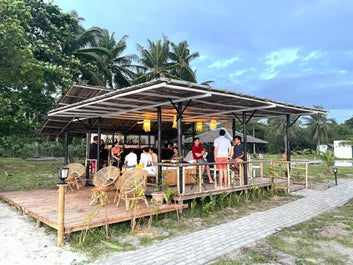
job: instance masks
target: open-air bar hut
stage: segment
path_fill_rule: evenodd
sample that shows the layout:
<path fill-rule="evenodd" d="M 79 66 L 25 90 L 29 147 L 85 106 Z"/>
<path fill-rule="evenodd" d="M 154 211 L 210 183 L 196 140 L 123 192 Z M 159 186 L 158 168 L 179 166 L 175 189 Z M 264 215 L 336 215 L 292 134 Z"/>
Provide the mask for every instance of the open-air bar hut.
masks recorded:
<path fill-rule="evenodd" d="M 166 136 L 176 138 L 179 144 L 179 153 L 182 153 L 183 132 L 190 127 L 195 128 L 197 122 L 209 123 L 211 121 L 224 121 L 232 124 L 234 130 L 236 121 L 241 122 L 243 130 L 245 147 L 247 142 L 246 132 L 246 125 L 252 119 L 261 119 L 275 117 L 286 117 L 286 147 L 287 159 L 290 160 L 289 140 L 289 131 L 292 124 L 302 116 L 318 113 L 327 113 L 324 110 L 294 105 L 269 99 L 246 95 L 227 90 L 213 88 L 209 86 L 184 81 L 160 78 L 149 82 L 115 90 L 100 87 L 74 84 L 59 100 L 55 108 L 50 111 L 39 133 L 56 137 L 63 137 L 67 140 L 70 135 L 86 135 L 93 132 L 100 134 L 121 132 L 127 135 L 146 135 L 153 136 L 157 139 L 158 159 L 161 163 L 162 138 Z M 149 130 L 144 129 L 144 121 L 148 121 L 150 125 Z M 245 178 L 243 183 L 248 184 Z"/>
<path fill-rule="evenodd" d="M 287 160 L 290 161 L 289 142 L 289 131 L 292 124 L 302 116 L 317 113 L 327 113 L 323 110 L 304 107 L 215 88 L 208 86 L 182 81 L 161 78 L 145 83 L 117 90 L 100 87 L 75 84 L 59 99 L 54 109 L 49 112 L 39 132 L 44 135 L 64 138 L 65 148 L 65 160 L 68 161 L 68 142 L 71 136 L 80 136 L 90 138 L 91 132 L 98 135 L 120 133 L 127 135 L 147 136 L 147 145 L 151 144 L 152 137 L 157 140 L 153 144 L 157 143 L 159 162 L 161 161 L 162 138 L 178 139 L 179 153 L 182 153 L 183 135 L 188 128 L 196 128 L 197 123 L 212 124 L 218 121 L 232 124 L 232 132 L 235 132 L 235 121 L 242 123 L 245 147 L 247 142 L 246 131 L 246 125 L 252 119 L 259 119 L 275 117 L 286 117 L 286 142 Z M 65 186 L 61 185 L 58 193 L 54 189 L 11 192 L 1 193 L 0 197 L 42 222 L 58 230 L 58 246 L 63 246 L 64 234 L 70 237 L 70 233 L 87 229 L 125 221 L 145 216 L 183 209 L 188 206 L 181 203 L 172 205 L 163 205 L 156 209 L 141 205 L 140 209 L 133 215 L 124 207 L 111 203 L 99 208 L 100 214 L 92 216 L 92 206 L 86 199 L 90 198 L 89 189 L 82 189 L 78 192 L 67 192 L 65 201 Z M 177 187 L 179 195 L 178 201 L 188 200 L 210 194 L 221 194 L 224 190 L 217 190 L 215 186 L 207 190 L 195 189 L 189 193 L 185 193 L 184 176 L 183 172 L 179 170 Z M 233 192 L 249 189 L 252 183 L 247 183 L 247 173 L 244 169 L 244 178 L 241 184 L 236 187 L 227 188 L 226 192 Z M 159 167 L 157 179 L 160 182 L 163 163 L 159 163 Z M 58 212 L 53 207 L 54 201 L 58 201 Z M 87 215 L 92 217 L 87 221 Z"/>

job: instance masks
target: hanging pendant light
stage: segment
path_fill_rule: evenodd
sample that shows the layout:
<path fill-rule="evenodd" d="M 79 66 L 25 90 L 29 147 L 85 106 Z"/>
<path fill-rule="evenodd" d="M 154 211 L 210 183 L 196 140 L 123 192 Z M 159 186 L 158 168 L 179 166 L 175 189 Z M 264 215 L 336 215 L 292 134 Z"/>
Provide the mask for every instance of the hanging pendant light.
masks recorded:
<path fill-rule="evenodd" d="M 173 123 L 172 128 L 177 128 L 177 118 L 175 114 L 173 118 Z"/>
<path fill-rule="evenodd" d="M 215 120 L 211 120 L 210 123 L 210 129 L 214 130 L 215 129 L 217 128 L 217 121 Z"/>
<path fill-rule="evenodd" d="M 146 119 L 143 121 L 143 130 L 146 132 L 150 132 L 151 130 L 151 124 L 150 120 Z"/>
<path fill-rule="evenodd" d="M 201 132 L 203 127 L 203 123 L 201 122 L 197 122 L 196 125 L 196 132 Z"/>

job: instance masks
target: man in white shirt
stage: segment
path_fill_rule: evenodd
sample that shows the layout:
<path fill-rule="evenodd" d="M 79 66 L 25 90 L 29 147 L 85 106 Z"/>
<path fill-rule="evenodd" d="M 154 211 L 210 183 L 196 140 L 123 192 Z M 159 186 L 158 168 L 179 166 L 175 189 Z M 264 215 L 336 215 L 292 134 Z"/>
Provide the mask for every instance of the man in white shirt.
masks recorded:
<path fill-rule="evenodd" d="M 133 151 L 133 149 L 130 149 L 128 155 L 126 155 L 124 164 L 125 164 L 127 168 L 131 168 L 136 166 L 137 164 L 137 156 Z"/>
<path fill-rule="evenodd" d="M 146 147 L 144 149 L 143 147 L 143 152 L 141 153 L 140 158 L 139 164 L 143 166 L 144 167 L 148 167 L 152 166 L 152 157 L 150 153 L 149 154 L 149 149 L 150 148 Z"/>
<path fill-rule="evenodd" d="M 228 158 L 231 157 L 231 144 L 229 140 L 225 137 L 225 130 L 221 129 L 219 133 L 220 136 L 215 139 L 214 142 L 214 154 L 215 162 L 218 163 L 223 163 L 228 162 Z M 219 188 L 224 188 L 222 187 L 228 188 L 228 175 L 227 164 L 219 164 L 221 165 L 216 165 L 216 166 L 219 171 Z"/>

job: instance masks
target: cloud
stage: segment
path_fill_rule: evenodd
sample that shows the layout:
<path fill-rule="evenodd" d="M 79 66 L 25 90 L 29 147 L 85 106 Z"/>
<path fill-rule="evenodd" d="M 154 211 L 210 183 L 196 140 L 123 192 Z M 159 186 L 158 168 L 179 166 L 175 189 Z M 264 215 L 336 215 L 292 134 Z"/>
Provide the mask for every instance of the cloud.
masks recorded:
<path fill-rule="evenodd" d="M 303 61 L 309 61 L 319 59 L 321 56 L 321 52 L 317 50 L 316 50 L 309 52 L 309 53 L 305 58 L 304 56 Z"/>
<path fill-rule="evenodd" d="M 247 73 L 249 71 L 246 69 L 242 69 L 244 70 L 240 70 L 236 71 L 233 75 L 231 72 L 230 76 L 231 78 L 234 77 L 239 77 Z"/>
<path fill-rule="evenodd" d="M 147 39 L 154 40 L 162 39 L 163 34 L 176 43 L 187 39 L 191 52 L 200 52 L 200 57 L 192 62 L 192 67 L 197 70 L 197 80 L 201 82 L 213 80 L 212 86 L 261 97 L 273 99 L 304 106 L 323 105 L 325 109 L 345 110 L 349 118 L 348 110 L 352 109 L 353 73 L 353 38 L 351 32 L 353 21 L 353 0 L 298 0 L 294 1 L 272 0 L 260 1 L 256 0 L 199 0 L 189 1 L 185 0 L 145 1 L 134 0 L 124 1 L 55 0 L 53 1 L 68 10 L 76 9 L 79 15 L 85 19 L 84 26 L 88 28 L 94 24 L 108 29 L 118 37 L 129 34 L 127 54 L 136 53 L 136 44 L 147 45 Z"/>
<path fill-rule="evenodd" d="M 286 48 L 288 49 L 283 49 L 272 52 L 264 58 L 265 64 L 266 64 L 272 68 L 275 68 L 280 66 L 284 66 L 290 63 L 292 63 L 299 59 L 298 53 L 299 49 L 300 48 Z"/>
<path fill-rule="evenodd" d="M 237 56 L 234 57 L 229 59 L 216 61 L 214 62 L 210 65 L 209 64 L 209 68 L 217 68 L 222 69 L 220 68 L 225 68 L 237 61 L 238 61 L 241 59 Z"/>
<path fill-rule="evenodd" d="M 271 52 L 262 59 L 259 60 L 264 62 L 266 66 L 260 76 L 261 79 L 266 79 L 264 80 L 272 79 L 278 76 L 280 72 L 281 68 L 285 67 L 289 64 L 293 63 L 299 59 L 300 57 L 298 56 L 299 48 L 286 48 L 288 49 L 283 49 Z"/>

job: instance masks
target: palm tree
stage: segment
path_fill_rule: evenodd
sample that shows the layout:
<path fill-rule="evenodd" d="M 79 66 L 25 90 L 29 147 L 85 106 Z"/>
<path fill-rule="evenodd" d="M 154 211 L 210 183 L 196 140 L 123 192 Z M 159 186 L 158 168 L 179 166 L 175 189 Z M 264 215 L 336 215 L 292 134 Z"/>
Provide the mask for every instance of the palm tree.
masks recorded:
<path fill-rule="evenodd" d="M 269 120 L 268 118 L 268 123 L 272 129 L 273 130 L 273 134 L 277 136 L 280 135 L 284 135 L 285 132 L 286 120 L 285 118 L 270 118 Z"/>
<path fill-rule="evenodd" d="M 141 65 L 141 69 L 139 69 L 140 75 L 135 79 L 134 83 L 139 83 L 149 81 L 155 78 L 166 77 L 175 78 L 169 71 L 171 64 L 169 61 L 169 41 L 164 35 L 163 39 L 163 43 L 161 40 L 154 42 L 148 39 L 148 47 L 147 49 L 137 43 L 137 47 L 140 53 L 141 57 L 139 61 Z"/>
<path fill-rule="evenodd" d="M 98 47 L 103 47 L 110 51 L 110 56 L 105 56 L 105 63 L 109 69 L 109 73 L 105 77 L 106 85 L 110 87 L 120 88 L 130 86 L 131 84 L 131 80 L 135 78 L 137 74 L 132 70 L 137 67 L 131 64 L 138 59 L 136 55 L 122 55 L 127 46 L 126 43 L 127 35 L 125 35 L 117 42 L 115 41 L 114 32 L 110 36 L 108 30 L 103 31 L 104 34 L 99 38 L 98 43 Z"/>
<path fill-rule="evenodd" d="M 163 40 L 154 41 L 148 40 L 148 48 L 145 48 L 137 43 L 137 47 L 140 53 L 140 60 L 139 58 L 140 67 L 135 67 L 138 77 L 133 81 L 136 83 L 146 82 L 155 78 L 164 77 L 188 81 L 196 83 L 196 72 L 190 67 L 190 62 L 199 56 L 198 52 L 194 53 L 190 53 L 187 41 L 183 41 L 178 44 L 169 41 L 167 37 L 163 35 Z M 212 81 L 202 83 L 208 86 Z"/>
<path fill-rule="evenodd" d="M 72 32 L 67 33 L 62 44 L 62 55 L 67 58 L 70 63 L 69 67 L 71 71 L 73 78 L 76 82 L 82 82 L 94 85 L 104 85 L 102 78 L 101 72 L 107 74 L 109 70 L 105 67 L 104 58 L 106 56 L 111 56 L 110 51 L 103 47 L 98 47 L 98 39 L 104 34 L 104 30 L 98 27 L 94 27 L 86 30 L 79 25 L 72 25 Z M 78 15 L 72 14 L 76 17 Z"/>
<path fill-rule="evenodd" d="M 286 118 L 282 117 L 277 117 L 279 118 L 272 118 L 268 119 L 268 129 L 269 127 L 268 135 L 272 140 L 272 146 L 276 146 L 277 151 L 282 149 L 286 144 L 286 130 L 285 132 L 286 124 Z M 303 134 L 300 131 L 300 120 L 297 121 L 291 126 L 289 132 L 290 146 L 290 150 L 296 149 L 294 148 L 299 145 L 300 147 L 300 142 L 298 138 Z M 290 122 L 294 121 L 292 117 Z M 283 140 L 279 141 L 280 138 L 284 139 Z M 277 141 L 273 140 L 277 139 Z M 283 146 L 282 145 L 283 142 Z"/>
<path fill-rule="evenodd" d="M 325 114 L 320 113 L 317 113 L 310 115 L 310 117 L 304 117 L 308 129 L 311 137 L 316 141 L 317 145 L 317 151 L 319 151 L 319 149 L 318 148 L 322 141 L 324 141 L 327 139 L 327 135 L 329 127 L 329 126 L 333 121 L 333 119 L 327 119 L 327 115 Z M 323 108 L 322 106 L 314 106 L 314 108 L 320 109 L 324 109 Z"/>
<path fill-rule="evenodd" d="M 184 42 L 181 42 L 177 45 L 171 42 L 171 46 L 173 51 L 169 53 L 169 56 L 172 62 L 171 69 L 172 74 L 177 77 L 177 79 L 188 81 L 196 83 L 197 82 L 196 80 L 195 71 L 192 70 L 190 66 L 190 62 L 196 58 L 200 56 L 198 52 L 190 54 L 190 50 L 189 50 L 187 41 L 182 41 Z"/>
<path fill-rule="evenodd" d="M 123 36 L 117 43 L 114 38 L 114 33 L 110 35 L 108 30 L 97 27 L 94 27 L 79 34 L 75 39 L 70 41 L 69 50 L 75 57 L 79 59 L 79 63 L 75 66 L 81 74 L 78 81 L 83 81 L 89 84 L 110 87 L 126 87 L 130 85 L 132 79 L 136 77 L 136 73 L 132 71 L 133 67 L 131 64 L 133 60 L 137 60 L 137 55 L 121 55 L 126 48 L 126 40 L 127 36 Z"/>
<path fill-rule="evenodd" d="M 73 54 L 82 62 L 77 66 L 81 72 L 80 80 L 85 80 L 88 84 L 93 85 L 105 86 L 105 80 L 104 76 L 109 76 L 110 72 L 105 63 L 104 56 L 103 54 L 108 57 L 112 57 L 110 53 L 107 49 L 99 47 L 91 47 L 87 48 L 84 48 L 77 51 Z"/>
<path fill-rule="evenodd" d="M 126 40 L 127 36 L 125 35 L 117 42 L 113 39 L 114 35 L 113 33 L 111 38 L 114 42 L 110 41 L 111 45 L 107 48 L 111 51 L 112 56 L 111 60 L 107 62 L 109 69 L 111 73 L 110 79 L 106 81 L 108 81 L 109 86 L 119 88 L 130 86 L 133 79 L 136 78 L 136 74 L 133 70 L 134 68 L 138 68 L 138 66 L 131 65 L 133 61 L 137 61 L 138 59 L 136 55 L 122 55 L 122 54 L 126 48 Z"/>

